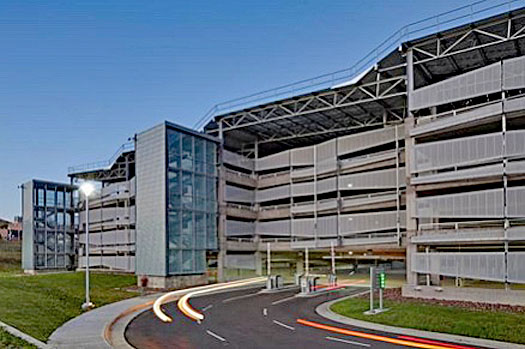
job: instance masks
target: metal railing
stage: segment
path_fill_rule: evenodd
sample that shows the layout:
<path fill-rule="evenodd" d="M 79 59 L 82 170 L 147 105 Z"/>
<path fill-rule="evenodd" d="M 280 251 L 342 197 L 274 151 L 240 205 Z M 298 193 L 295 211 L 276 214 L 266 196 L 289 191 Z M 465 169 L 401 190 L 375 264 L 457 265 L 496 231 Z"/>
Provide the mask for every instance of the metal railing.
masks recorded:
<path fill-rule="evenodd" d="M 260 211 L 264 211 L 277 210 L 290 208 L 291 205 L 289 204 L 281 204 L 279 205 L 261 206 L 260 207 Z"/>
<path fill-rule="evenodd" d="M 127 151 L 130 151 L 134 149 L 134 142 L 128 142 L 121 145 L 113 155 L 110 159 L 102 161 L 92 162 L 80 165 L 68 167 L 68 174 L 90 171 L 90 170 L 105 169 L 110 168 L 113 163 L 117 160 L 120 155 Z"/>
<path fill-rule="evenodd" d="M 216 104 L 200 119 L 194 125 L 194 129 L 200 129 L 214 116 L 278 99 L 289 97 L 302 93 L 307 93 L 319 89 L 328 88 L 356 77 L 377 63 L 387 53 L 406 41 L 458 26 L 507 11 L 515 10 L 524 4 L 525 0 L 479 0 L 463 6 L 403 26 L 388 37 L 366 55 L 350 67 L 329 73 L 283 85 L 278 87 L 262 91 Z"/>

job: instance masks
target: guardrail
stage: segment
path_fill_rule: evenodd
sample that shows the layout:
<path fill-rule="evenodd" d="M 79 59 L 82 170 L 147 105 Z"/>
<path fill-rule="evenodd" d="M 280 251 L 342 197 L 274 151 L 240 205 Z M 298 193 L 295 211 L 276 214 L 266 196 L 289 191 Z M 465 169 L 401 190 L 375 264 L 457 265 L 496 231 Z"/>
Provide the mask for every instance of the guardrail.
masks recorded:
<path fill-rule="evenodd" d="M 194 124 L 194 129 L 200 129 L 212 118 L 217 115 L 252 106 L 273 100 L 294 96 L 300 93 L 305 93 L 324 88 L 330 88 L 338 83 L 344 82 L 356 77 L 377 63 L 387 53 L 397 47 L 402 43 L 412 39 L 455 27 L 506 11 L 515 10 L 524 4 L 525 0 L 479 0 L 463 6 L 403 26 L 388 37 L 351 67 L 329 73 L 283 85 L 278 87 L 258 92 L 216 104 L 210 108 L 206 114 Z"/>
<path fill-rule="evenodd" d="M 99 169 L 106 169 L 111 167 L 111 166 L 120 155 L 127 151 L 130 151 L 134 149 L 134 142 L 129 142 L 121 145 L 113 155 L 110 159 L 101 161 L 93 162 L 88 163 L 80 165 L 68 167 L 68 174 L 83 172 Z"/>
<path fill-rule="evenodd" d="M 283 204 L 279 205 L 263 206 L 261 206 L 259 207 L 260 211 L 268 211 L 273 210 L 286 209 L 291 207 L 291 205 L 289 204 Z"/>

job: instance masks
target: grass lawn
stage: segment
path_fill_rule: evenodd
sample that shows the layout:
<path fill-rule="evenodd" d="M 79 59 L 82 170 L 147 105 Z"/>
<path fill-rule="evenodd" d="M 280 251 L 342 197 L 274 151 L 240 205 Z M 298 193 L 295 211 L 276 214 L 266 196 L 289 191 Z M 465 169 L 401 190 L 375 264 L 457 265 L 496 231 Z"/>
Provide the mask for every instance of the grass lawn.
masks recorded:
<path fill-rule="evenodd" d="M 84 281 L 85 274 L 81 272 L 57 273 L 32 276 L 24 275 L 20 268 L 21 247 L 19 242 L 8 242 L 0 240 L 0 320 L 40 340 L 45 342 L 54 330 L 70 319 L 81 314 L 81 305 L 84 301 L 85 292 Z M 132 275 L 120 275 L 104 273 L 91 273 L 91 299 L 97 307 L 138 295 L 133 292 L 128 292 L 123 289 L 136 284 L 136 278 Z M 17 348 L 30 345 L 10 335 L 0 329 L 0 348 L 9 347 Z"/>
<path fill-rule="evenodd" d="M 471 310 L 450 306 L 443 306 L 426 304 L 415 301 L 406 302 L 386 300 L 384 306 L 391 309 L 384 313 L 372 316 L 362 314 L 369 308 L 369 298 L 351 298 L 336 303 L 331 306 L 331 310 L 342 315 L 353 318 L 387 325 L 439 332 L 525 344 L 525 313 L 496 312 Z"/>
<path fill-rule="evenodd" d="M 82 311 L 80 307 L 84 300 L 84 272 L 62 273 L 32 276 L 27 276 L 16 274 L 9 275 L 5 273 L 0 276 L 0 320 L 40 340 L 46 341 L 53 331 L 68 320 L 79 315 Z M 92 273 L 91 278 L 91 299 L 97 307 L 138 295 L 134 293 L 121 289 L 135 284 L 135 277 L 130 275 L 117 275 Z"/>
<path fill-rule="evenodd" d="M 24 348 L 38 348 L 22 340 L 17 337 L 11 335 L 7 332 L 2 329 L 0 329 L 0 348 L 13 349 Z"/>

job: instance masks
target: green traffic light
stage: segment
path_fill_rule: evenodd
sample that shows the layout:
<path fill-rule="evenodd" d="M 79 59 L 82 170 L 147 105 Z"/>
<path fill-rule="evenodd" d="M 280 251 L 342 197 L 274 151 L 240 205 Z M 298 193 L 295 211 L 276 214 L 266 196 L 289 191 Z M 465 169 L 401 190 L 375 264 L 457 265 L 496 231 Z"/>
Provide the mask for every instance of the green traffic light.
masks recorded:
<path fill-rule="evenodd" d="M 380 273 L 379 275 L 378 273 L 379 284 L 380 288 L 384 289 L 386 285 L 386 277 L 385 273 Z"/>

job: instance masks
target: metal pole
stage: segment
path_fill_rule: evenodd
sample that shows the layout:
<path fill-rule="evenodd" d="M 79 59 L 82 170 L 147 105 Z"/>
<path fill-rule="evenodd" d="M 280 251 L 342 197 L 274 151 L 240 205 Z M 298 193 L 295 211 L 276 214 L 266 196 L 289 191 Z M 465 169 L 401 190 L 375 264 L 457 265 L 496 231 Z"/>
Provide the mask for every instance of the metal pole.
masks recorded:
<path fill-rule="evenodd" d="M 270 276 L 271 274 L 271 255 L 270 244 L 268 241 L 267 246 L 267 275 Z"/>
<path fill-rule="evenodd" d="M 375 272 L 375 268 L 374 267 L 370 267 L 370 312 L 373 312 L 374 308 L 374 302 L 373 295 L 374 291 L 373 286 L 373 280 Z"/>
<path fill-rule="evenodd" d="M 90 196 L 86 195 L 86 247 L 86 260 L 85 277 L 86 307 L 90 307 L 90 297 L 89 292 L 90 288 L 89 271 L 89 197 Z"/>
<path fill-rule="evenodd" d="M 305 276 L 308 276 L 309 272 L 309 251 L 307 246 L 305 249 Z"/>
<path fill-rule="evenodd" d="M 379 291 L 379 310 L 383 310 L 383 290 L 380 286 Z"/>
<path fill-rule="evenodd" d="M 334 276 L 336 272 L 335 267 L 335 257 L 334 244 L 332 240 L 331 245 L 331 261 L 332 269 L 332 273 Z"/>

